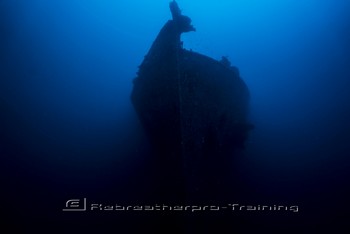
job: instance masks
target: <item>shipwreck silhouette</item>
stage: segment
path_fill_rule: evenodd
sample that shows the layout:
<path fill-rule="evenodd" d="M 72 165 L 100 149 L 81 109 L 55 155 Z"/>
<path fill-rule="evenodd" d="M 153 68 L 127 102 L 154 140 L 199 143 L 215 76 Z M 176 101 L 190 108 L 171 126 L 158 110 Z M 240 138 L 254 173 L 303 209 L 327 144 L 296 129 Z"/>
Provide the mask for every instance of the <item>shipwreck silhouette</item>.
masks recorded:
<path fill-rule="evenodd" d="M 180 37 L 182 33 L 195 31 L 190 18 L 182 14 L 177 4 L 174 0 L 169 4 L 173 19 L 168 21 L 161 30 L 141 65 L 135 79 L 131 99 L 143 127 L 154 149 L 153 164 L 159 187 L 159 197 L 167 201 L 187 201 L 196 200 L 204 194 L 208 194 L 217 189 L 217 185 L 225 176 L 225 172 L 229 170 L 229 159 L 233 156 L 236 149 L 243 148 L 248 132 L 252 127 L 247 121 L 249 94 L 248 88 L 240 77 L 238 69 L 232 66 L 225 56 L 219 61 L 198 53 L 184 49 Z"/>

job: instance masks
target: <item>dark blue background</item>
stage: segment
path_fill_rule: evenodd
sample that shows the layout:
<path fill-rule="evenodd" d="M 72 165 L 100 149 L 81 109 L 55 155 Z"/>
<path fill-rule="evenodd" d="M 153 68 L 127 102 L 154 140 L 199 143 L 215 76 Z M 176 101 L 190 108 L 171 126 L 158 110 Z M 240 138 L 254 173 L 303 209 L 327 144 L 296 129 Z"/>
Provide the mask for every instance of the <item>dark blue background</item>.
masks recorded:
<path fill-rule="evenodd" d="M 0 0 L 0 147 L 4 197 L 8 223 L 21 223 L 35 227 L 42 222 L 54 226 L 54 219 L 65 220 L 60 211 L 66 199 L 89 196 L 102 200 L 116 195 L 115 199 L 135 201 L 144 197 L 132 186 L 140 186 L 143 176 L 143 153 L 147 151 L 143 134 L 137 134 L 139 126 L 129 98 L 137 68 L 163 24 L 170 18 L 167 1 L 110 1 L 89 1 L 67 0 L 57 1 L 35 0 Z M 333 1 L 329 0 L 283 1 L 274 0 L 200 1 L 183 1 L 178 1 L 183 13 L 190 16 L 198 32 L 183 35 L 184 47 L 218 59 L 225 54 L 238 69 L 251 91 L 251 121 L 257 127 L 251 132 L 245 151 L 240 154 L 239 173 L 249 200 L 253 203 L 266 202 L 288 202 L 300 205 L 300 216 L 282 221 L 285 226 L 293 225 L 302 229 L 321 228 L 320 223 L 330 229 L 342 226 L 347 220 L 349 205 L 349 182 L 350 84 L 350 2 L 346 0 Z M 247 217 L 247 221 L 262 227 L 273 226 L 274 220 Z"/>

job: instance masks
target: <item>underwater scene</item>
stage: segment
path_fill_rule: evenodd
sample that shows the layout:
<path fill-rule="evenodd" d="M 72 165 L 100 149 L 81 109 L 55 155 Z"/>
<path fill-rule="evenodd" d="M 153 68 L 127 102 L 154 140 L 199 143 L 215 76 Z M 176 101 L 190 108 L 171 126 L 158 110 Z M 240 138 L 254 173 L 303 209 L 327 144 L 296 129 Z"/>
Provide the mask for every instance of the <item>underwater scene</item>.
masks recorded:
<path fill-rule="evenodd" d="M 350 0 L 223 0 L 219 1 L 203 0 L 154 0 L 150 1 L 134 0 L 0 0 L 0 148 L 2 216 L 1 233 L 182 233 L 347 233 L 349 216 L 350 176 Z"/>

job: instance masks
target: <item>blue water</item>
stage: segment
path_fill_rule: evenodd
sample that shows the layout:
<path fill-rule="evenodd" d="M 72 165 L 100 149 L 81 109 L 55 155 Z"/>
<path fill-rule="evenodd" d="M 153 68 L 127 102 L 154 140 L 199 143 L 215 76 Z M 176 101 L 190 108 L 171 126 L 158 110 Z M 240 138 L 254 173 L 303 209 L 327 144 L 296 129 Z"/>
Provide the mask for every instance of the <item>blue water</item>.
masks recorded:
<path fill-rule="evenodd" d="M 122 188 L 128 187 L 129 180 L 136 180 L 133 175 L 142 165 L 142 147 L 143 135 L 136 139 L 133 133 L 138 128 L 137 119 L 129 98 L 132 88 L 132 81 L 143 58 L 160 29 L 171 16 L 168 7 L 168 1 L 112 0 L 97 1 L 61 0 L 50 1 L 42 0 L 0 0 L 0 62 L 1 146 L 3 173 L 6 179 L 6 195 L 27 203 L 25 212 L 18 207 L 10 212 L 17 219 L 29 213 L 36 206 L 27 200 L 38 201 L 43 197 L 60 193 L 53 202 L 46 198 L 44 204 L 55 204 L 54 210 L 60 209 L 66 199 L 76 196 L 81 196 L 93 186 L 94 190 L 109 191 L 107 187 L 117 183 Z M 240 166 L 242 179 L 256 196 L 256 200 L 287 201 L 297 203 L 306 210 L 298 225 L 302 227 L 316 226 L 319 219 L 329 227 L 338 225 L 345 221 L 347 197 L 349 193 L 349 171 L 350 95 L 348 90 L 350 86 L 350 0 L 309 0 L 301 1 L 283 0 L 188 1 L 178 0 L 182 12 L 191 17 L 197 32 L 183 35 L 184 47 L 218 59 L 225 54 L 239 70 L 251 93 L 251 107 L 250 120 L 255 126 L 246 144 L 246 150 L 241 153 Z M 28 193 L 28 200 L 22 193 Z M 46 213 L 52 216 L 50 208 Z"/>

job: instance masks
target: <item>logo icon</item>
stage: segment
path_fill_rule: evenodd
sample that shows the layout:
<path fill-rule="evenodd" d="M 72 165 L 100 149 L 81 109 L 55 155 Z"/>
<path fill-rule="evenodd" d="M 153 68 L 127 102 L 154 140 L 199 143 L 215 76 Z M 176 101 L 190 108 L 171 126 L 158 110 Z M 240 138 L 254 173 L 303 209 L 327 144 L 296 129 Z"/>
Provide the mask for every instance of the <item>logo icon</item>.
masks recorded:
<path fill-rule="evenodd" d="M 86 198 L 81 199 L 83 200 L 79 199 L 74 199 L 68 200 L 65 204 L 65 209 L 64 207 L 63 211 L 86 211 Z"/>

